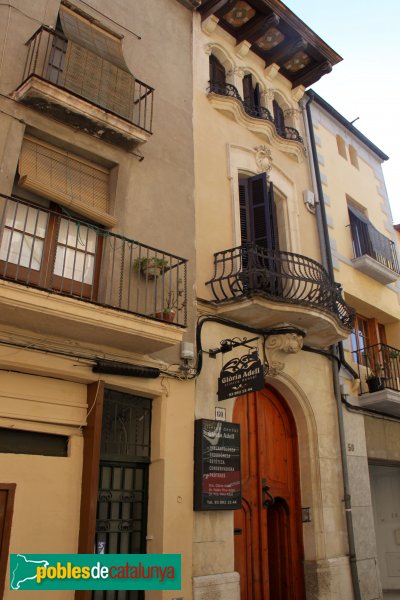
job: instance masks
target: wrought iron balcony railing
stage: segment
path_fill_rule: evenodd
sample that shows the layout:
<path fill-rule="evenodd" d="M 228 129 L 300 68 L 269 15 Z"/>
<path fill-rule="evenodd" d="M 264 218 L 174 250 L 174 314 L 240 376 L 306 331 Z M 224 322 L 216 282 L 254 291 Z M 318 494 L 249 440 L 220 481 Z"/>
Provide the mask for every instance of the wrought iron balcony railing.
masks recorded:
<path fill-rule="evenodd" d="M 400 392 L 400 350 L 387 344 L 379 343 L 353 352 L 353 357 L 358 366 L 361 394 L 378 391 L 385 389 L 389 389 Z M 367 387 L 363 384 L 365 379 Z"/>
<path fill-rule="evenodd" d="M 399 264 L 396 249 L 394 242 L 381 233 L 367 220 L 363 220 L 355 215 L 350 209 L 349 211 L 351 232 L 352 236 L 353 249 L 355 258 L 358 258 L 364 255 L 368 255 L 378 262 L 396 273 L 400 274 Z"/>
<path fill-rule="evenodd" d="M 241 102 L 245 111 L 249 116 L 269 121 L 274 123 L 274 120 L 270 111 L 266 108 L 261 106 L 257 106 L 244 101 L 241 97 L 239 92 L 234 85 L 227 83 L 214 82 L 210 81 L 208 90 L 209 92 L 225 96 L 233 97 Z M 303 139 L 295 128 L 287 126 L 282 127 L 276 127 L 277 134 L 285 139 L 297 141 L 303 144 Z"/>
<path fill-rule="evenodd" d="M 153 88 L 135 78 L 132 74 L 92 54 L 91 66 L 92 70 L 89 74 L 84 67 L 84 61 L 75 52 L 68 52 L 68 40 L 61 34 L 43 25 L 27 42 L 28 52 L 23 78 L 23 83 L 34 75 L 59 87 L 65 89 L 97 106 L 115 114 L 147 132 L 152 133 L 153 103 Z"/>
<path fill-rule="evenodd" d="M 351 329 L 354 321 L 354 311 L 345 302 L 342 296 L 340 286 L 330 280 L 329 275 L 319 263 L 307 257 L 293 253 L 270 250 L 266 248 L 250 244 L 241 246 L 214 254 L 214 277 L 206 284 L 211 286 L 216 301 L 221 302 L 247 296 L 260 295 L 278 302 L 284 302 L 313 307 L 327 311 L 337 317 L 344 328 Z"/>
<path fill-rule="evenodd" d="M 9 280 L 107 307 L 171 322 L 185 327 L 187 323 L 187 260 L 103 229 L 87 222 L 78 220 L 65 214 L 28 203 L 18 198 L 0 195 L 0 279 Z"/>

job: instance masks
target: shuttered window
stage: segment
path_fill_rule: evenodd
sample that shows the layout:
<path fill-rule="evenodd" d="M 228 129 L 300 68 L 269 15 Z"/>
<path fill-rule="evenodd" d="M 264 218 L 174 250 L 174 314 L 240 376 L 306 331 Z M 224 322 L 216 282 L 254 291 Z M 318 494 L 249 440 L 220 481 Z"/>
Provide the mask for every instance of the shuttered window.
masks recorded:
<path fill-rule="evenodd" d="M 226 74 L 225 69 L 221 63 L 214 55 L 210 55 L 209 66 L 210 82 L 215 84 L 224 85 L 226 82 Z"/>
<path fill-rule="evenodd" d="M 275 126 L 277 131 L 279 135 L 283 135 L 285 131 L 285 123 L 284 112 L 282 108 L 281 108 L 276 100 L 274 100 L 273 103 L 273 109 Z"/>
<path fill-rule="evenodd" d="M 23 142 L 19 164 L 19 172 L 20 176 L 19 185 L 44 197 L 50 199 L 106 226 L 112 226 L 117 222 L 109 213 L 110 208 L 109 187 L 109 170 L 85 160 L 78 156 L 31 137 L 26 136 Z"/>
<path fill-rule="evenodd" d="M 242 243 L 250 242 L 259 246 L 274 250 L 279 250 L 278 234 L 276 212 L 272 183 L 268 183 L 266 173 L 262 173 L 259 175 L 245 179 L 240 179 L 239 184 L 240 219 Z"/>

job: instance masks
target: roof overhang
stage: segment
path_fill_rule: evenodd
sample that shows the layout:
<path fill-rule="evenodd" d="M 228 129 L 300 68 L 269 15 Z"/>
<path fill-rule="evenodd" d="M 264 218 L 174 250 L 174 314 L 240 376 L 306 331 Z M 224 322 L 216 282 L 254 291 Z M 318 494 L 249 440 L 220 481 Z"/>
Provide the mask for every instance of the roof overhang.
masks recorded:
<path fill-rule="evenodd" d="M 272 64 L 279 64 L 281 74 L 290 81 L 293 87 L 300 85 L 307 87 L 319 80 L 321 76 L 331 71 L 332 67 L 343 59 L 318 36 L 300 19 L 279 0 L 202 0 L 201 4 L 198 9 L 204 21 L 212 15 L 218 18 L 218 25 L 233 36 L 238 44 L 246 41 L 251 45 L 251 50 L 265 61 L 266 67 Z"/>

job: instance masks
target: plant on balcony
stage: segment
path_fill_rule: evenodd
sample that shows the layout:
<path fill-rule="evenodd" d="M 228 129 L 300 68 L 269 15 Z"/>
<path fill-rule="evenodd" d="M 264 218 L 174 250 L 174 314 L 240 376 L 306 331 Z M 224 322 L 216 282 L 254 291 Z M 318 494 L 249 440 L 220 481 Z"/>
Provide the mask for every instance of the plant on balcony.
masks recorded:
<path fill-rule="evenodd" d="M 164 258 L 152 257 L 137 257 L 134 262 L 134 267 L 136 271 L 141 273 L 145 277 L 149 279 L 154 279 L 158 277 L 166 271 L 169 265 L 168 261 Z"/>
<path fill-rule="evenodd" d="M 161 320 L 169 322 L 173 322 L 175 318 L 177 311 L 181 311 L 186 305 L 186 301 L 182 299 L 184 295 L 184 291 L 182 285 L 182 280 L 180 277 L 177 282 L 177 289 L 168 291 L 164 299 L 164 305 L 163 310 L 155 313 L 155 317 Z"/>
<path fill-rule="evenodd" d="M 366 362 L 366 366 L 370 369 L 366 376 L 366 382 L 370 393 L 376 392 L 384 389 L 385 385 L 385 377 L 383 376 L 385 372 L 384 366 L 379 362 L 378 357 L 376 353 L 374 353 L 372 361 L 369 355 L 365 354 Z M 372 366 L 367 363 L 372 362 Z"/>

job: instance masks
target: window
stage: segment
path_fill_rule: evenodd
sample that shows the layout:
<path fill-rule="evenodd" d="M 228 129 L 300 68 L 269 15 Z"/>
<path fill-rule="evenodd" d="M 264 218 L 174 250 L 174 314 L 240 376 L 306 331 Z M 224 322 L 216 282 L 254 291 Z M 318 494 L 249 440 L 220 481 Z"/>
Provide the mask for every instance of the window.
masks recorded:
<path fill-rule="evenodd" d="M 0 246 L 0 268 L 4 277 L 24 282 L 44 288 L 48 288 L 91 299 L 95 299 L 97 291 L 98 270 L 103 238 L 98 227 L 64 216 L 55 205 L 54 210 L 43 209 L 16 199 L 6 199 L 2 198 L 0 204 L 3 225 Z"/>
<path fill-rule="evenodd" d="M 346 146 L 343 138 L 339 135 L 337 135 L 336 138 L 337 146 L 339 154 L 345 159 L 347 160 Z"/>
<path fill-rule="evenodd" d="M 386 339 L 385 326 L 373 318 L 368 318 L 357 314 L 355 321 L 353 330 L 351 336 L 351 343 L 353 358 L 354 362 L 367 367 L 373 370 L 380 361 L 380 349 L 377 344 L 386 344 Z"/>
<path fill-rule="evenodd" d="M 396 273 L 400 272 L 396 248 L 394 242 L 385 236 L 376 229 L 368 219 L 365 214 L 353 206 L 348 206 L 354 258 L 358 258 L 365 255 L 369 256 L 382 265 L 390 269 Z"/>
<path fill-rule="evenodd" d="M 218 58 L 211 53 L 209 61 L 210 90 L 211 91 L 221 92 L 225 88 L 226 82 L 226 74 L 225 69 L 221 62 L 217 59 Z"/>
<path fill-rule="evenodd" d="M 260 173 L 262 174 L 247 178 L 243 177 L 239 177 L 239 200 L 241 235 L 241 244 L 251 243 L 272 250 L 279 250 L 278 230 L 277 226 L 276 209 L 274 199 L 273 184 L 267 181 L 267 173 Z"/>
<path fill-rule="evenodd" d="M 95 300 L 97 293 L 97 286 L 104 233 L 99 225 L 87 221 L 84 217 L 95 217 L 97 223 L 112 224 L 116 221 L 109 213 L 109 173 L 107 169 L 83 159 L 76 155 L 28 136 L 23 141 L 19 164 L 19 178 L 15 198 L 0 197 L 0 270 L 3 277 L 40 287 Z M 19 197 L 20 192 L 34 200 L 28 200 Z M 72 210 L 84 216 L 73 215 Z"/>
<path fill-rule="evenodd" d="M 357 153 L 354 147 L 350 145 L 349 146 L 349 155 L 351 164 L 358 169 L 359 169 L 358 158 Z"/>
<path fill-rule="evenodd" d="M 254 86 L 252 76 L 251 74 L 246 74 L 243 79 L 243 96 L 245 107 L 252 109 L 260 107 L 260 92 L 259 85 L 257 82 Z"/>
<path fill-rule="evenodd" d="M 285 123 L 284 112 L 276 100 L 273 100 L 273 110 L 275 126 L 278 134 L 284 137 L 285 137 Z"/>
<path fill-rule="evenodd" d="M 354 326 L 351 336 L 351 342 L 354 362 L 361 364 L 366 366 L 367 362 L 367 356 L 365 352 L 366 348 L 371 345 L 370 338 L 370 327 L 368 319 L 357 315 Z"/>

